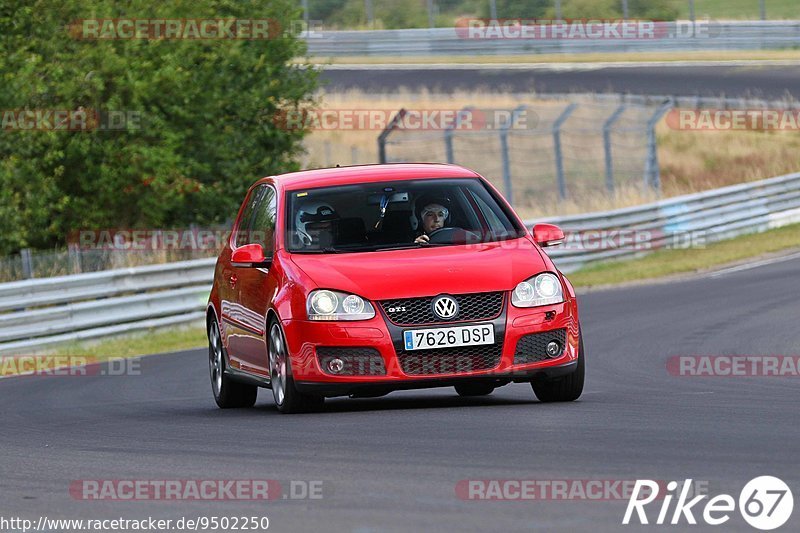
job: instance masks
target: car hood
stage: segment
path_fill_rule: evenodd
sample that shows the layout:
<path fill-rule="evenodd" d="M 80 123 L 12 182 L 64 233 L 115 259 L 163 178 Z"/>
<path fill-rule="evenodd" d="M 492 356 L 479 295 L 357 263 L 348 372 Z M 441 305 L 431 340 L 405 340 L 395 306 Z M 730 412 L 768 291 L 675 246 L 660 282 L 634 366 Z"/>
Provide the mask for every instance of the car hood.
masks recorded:
<path fill-rule="evenodd" d="M 291 259 L 318 287 L 353 293 L 371 300 L 394 299 L 450 293 L 454 294 L 511 290 L 520 282 L 546 269 L 546 265 L 536 247 L 524 237 L 510 241 L 477 245 L 432 247 L 360 253 L 326 254 L 291 254 Z"/>

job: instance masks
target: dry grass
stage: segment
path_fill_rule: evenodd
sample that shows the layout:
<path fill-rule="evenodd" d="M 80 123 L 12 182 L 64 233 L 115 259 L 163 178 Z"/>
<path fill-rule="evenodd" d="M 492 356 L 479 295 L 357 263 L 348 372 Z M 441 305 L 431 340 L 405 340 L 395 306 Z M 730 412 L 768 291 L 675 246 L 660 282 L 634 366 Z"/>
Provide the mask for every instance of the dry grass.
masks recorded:
<path fill-rule="evenodd" d="M 583 104 L 568 121 L 562 138 L 567 176 L 570 183 L 569 200 L 560 200 L 556 194 L 551 135 L 509 137 L 511 153 L 531 155 L 524 161 L 515 161 L 511 169 L 515 206 L 523 217 L 535 217 L 570 214 L 632 206 L 656 200 L 654 193 L 641 185 L 639 169 L 628 171 L 633 180 L 617 186 L 615 198 L 605 194 L 602 144 L 598 135 L 582 139 L 580 130 L 570 130 L 588 125 L 597 130 L 609 111 L 607 106 Z M 657 129 L 663 198 L 789 173 L 800 169 L 800 135 L 796 132 L 765 133 L 749 131 L 721 132 L 693 132 L 672 130 L 662 121 Z M 403 107 L 417 109 L 460 109 L 468 105 L 481 109 L 513 109 L 522 103 L 533 109 L 540 126 L 550 123 L 564 107 L 564 102 L 536 100 L 534 95 L 497 92 L 459 92 L 451 94 L 401 92 L 390 94 L 366 94 L 357 90 L 341 93 L 326 93 L 319 95 L 323 109 L 379 109 L 394 112 Z M 316 130 L 306 138 L 307 155 L 304 162 L 306 168 L 378 162 L 377 130 Z M 477 170 L 491 179 L 502 189 L 499 144 L 495 133 L 491 132 L 482 137 L 459 136 L 456 142 L 457 162 Z M 445 161 L 444 148 L 440 133 L 432 133 L 429 140 L 409 144 L 404 156 L 409 160 L 426 161 Z M 623 163 L 643 164 L 644 154 L 620 148 L 615 156 Z M 634 130 L 627 139 L 617 139 L 622 147 L 635 144 L 638 150 L 643 147 L 643 133 Z M 631 123 L 642 118 L 633 116 Z"/>
<path fill-rule="evenodd" d="M 451 94 L 432 93 L 427 91 L 413 92 L 403 90 L 393 94 L 368 94 L 355 90 L 338 93 L 320 93 L 320 100 L 322 109 L 361 110 L 385 110 L 391 114 L 404 107 L 422 110 L 443 109 L 460 109 L 467 105 L 474 105 L 478 107 L 514 108 L 524 102 L 524 96 L 507 93 L 480 93 L 458 92 Z M 305 168 L 364 163 L 374 163 L 378 161 L 378 147 L 377 140 L 380 130 L 336 130 L 334 131 L 314 131 L 306 138 L 305 143 L 308 155 L 304 163 Z M 352 148 L 356 148 L 357 156 L 354 162 L 352 156 Z M 326 149 L 326 144 L 330 145 L 331 149 Z"/>
<path fill-rule="evenodd" d="M 756 132 L 752 131 L 718 132 L 702 132 L 672 131 L 663 122 L 657 129 L 662 185 L 665 196 L 672 196 L 771 177 L 797 171 L 800 167 L 800 132 Z"/>

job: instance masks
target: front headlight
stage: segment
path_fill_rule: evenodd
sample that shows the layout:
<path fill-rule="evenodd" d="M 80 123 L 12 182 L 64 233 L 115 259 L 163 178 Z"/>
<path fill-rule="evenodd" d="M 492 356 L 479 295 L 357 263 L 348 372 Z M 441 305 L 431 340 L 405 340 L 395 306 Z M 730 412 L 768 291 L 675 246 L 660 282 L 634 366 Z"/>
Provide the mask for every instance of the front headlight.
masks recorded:
<path fill-rule="evenodd" d="M 349 320 L 368 320 L 375 316 L 374 308 L 370 303 L 357 295 L 328 290 L 314 290 L 309 295 L 307 301 L 307 313 L 310 320 L 328 321 Z"/>
<path fill-rule="evenodd" d="M 564 300 L 562 287 L 559 279 L 555 274 L 549 273 L 542 273 L 518 284 L 515 288 L 512 294 L 512 304 L 517 307 L 534 307 L 562 303 Z"/>

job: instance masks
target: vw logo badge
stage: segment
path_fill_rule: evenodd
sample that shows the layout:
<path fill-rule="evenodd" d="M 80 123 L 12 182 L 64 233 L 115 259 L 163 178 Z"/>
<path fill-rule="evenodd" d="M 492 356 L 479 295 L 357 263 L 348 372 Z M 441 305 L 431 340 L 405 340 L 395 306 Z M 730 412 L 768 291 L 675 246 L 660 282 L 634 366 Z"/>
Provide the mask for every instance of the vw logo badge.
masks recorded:
<path fill-rule="evenodd" d="M 457 315 L 459 310 L 458 305 L 455 299 L 449 296 L 439 296 L 433 300 L 433 311 L 436 316 L 441 319 L 449 319 L 453 318 Z"/>

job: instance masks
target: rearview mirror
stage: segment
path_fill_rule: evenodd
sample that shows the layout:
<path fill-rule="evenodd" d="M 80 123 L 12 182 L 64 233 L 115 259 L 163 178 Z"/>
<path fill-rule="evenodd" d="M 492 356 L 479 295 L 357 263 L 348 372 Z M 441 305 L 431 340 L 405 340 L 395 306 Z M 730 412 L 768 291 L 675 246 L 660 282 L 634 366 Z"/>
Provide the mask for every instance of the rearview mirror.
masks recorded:
<path fill-rule="evenodd" d="M 533 227 L 532 234 L 534 241 L 542 247 L 548 247 L 563 244 L 565 238 L 564 233 L 557 225 L 542 223 L 541 224 L 537 224 Z"/>
<path fill-rule="evenodd" d="M 269 268 L 272 262 L 271 258 L 265 258 L 262 245 L 255 243 L 242 246 L 233 251 L 231 258 L 231 264 L 236 267 L 251 268 Z"/>
<path fill-rule="evenodd" d="M 368 205 L 380 205 L 385 197 L 386 204 L 395 203 L 401 203 L 409 201 L 409 193 L 405 192 L 395 192 L 391 194 L 387 193 L 383 193 L 373 194 L 369 196 L 367 201 Z"/>

